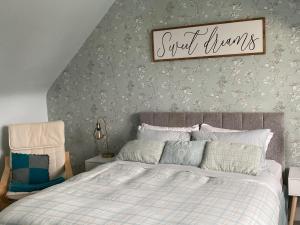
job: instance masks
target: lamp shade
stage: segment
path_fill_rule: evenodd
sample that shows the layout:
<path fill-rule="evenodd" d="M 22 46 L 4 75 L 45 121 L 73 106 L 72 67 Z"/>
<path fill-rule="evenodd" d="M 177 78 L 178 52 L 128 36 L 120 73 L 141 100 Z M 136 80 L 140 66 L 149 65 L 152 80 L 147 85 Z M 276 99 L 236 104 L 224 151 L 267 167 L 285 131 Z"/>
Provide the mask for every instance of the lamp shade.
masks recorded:
<path fill-rule="evenodd" d="M 101 128 L 101 125 L 99 121 L 99 119 L 96 124 L 96 127 L 94 131 L 94 135 L 95 139 L 99 140 L 105 137 L 105 133 L 104 135 Z"/>

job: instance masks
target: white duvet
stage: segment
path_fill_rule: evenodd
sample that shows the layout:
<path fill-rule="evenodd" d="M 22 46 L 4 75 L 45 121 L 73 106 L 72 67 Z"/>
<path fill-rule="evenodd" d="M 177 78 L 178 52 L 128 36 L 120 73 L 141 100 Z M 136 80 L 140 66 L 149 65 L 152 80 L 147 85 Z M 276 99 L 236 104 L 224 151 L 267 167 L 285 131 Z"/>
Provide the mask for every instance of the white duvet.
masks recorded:
<path fill-rule="evenodd" d="M 228 173 L 204 171 L 196 167 L 173 165 L 151 165 L 140 163 L 119 161 L 96 167 L 91 171 L 78 175 L 64 183 L 47 189 L 18 201 L 0 213 L 0 224 L 28 225 L 26 224 L 37 225 L 80 224 L 84 225 L 91 224 L 116 225 L 124 224 L 133 225 L 185 225 L 189 224 L 200 225 L 286 225 L 286 220 L 280 180 L 273 171 L 266 171 L 259 176 L 252 176 Z"/>

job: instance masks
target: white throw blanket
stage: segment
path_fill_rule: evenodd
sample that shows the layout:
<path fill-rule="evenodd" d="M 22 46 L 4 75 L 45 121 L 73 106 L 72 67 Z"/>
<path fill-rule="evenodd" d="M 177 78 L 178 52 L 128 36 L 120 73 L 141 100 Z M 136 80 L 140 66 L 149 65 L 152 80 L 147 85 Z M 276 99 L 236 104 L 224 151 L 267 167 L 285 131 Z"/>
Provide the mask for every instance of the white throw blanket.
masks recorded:
<path fill-rule="evenodd" d="M 235 175 L 228 173 L 207 172 L 195 167 L 172 165 L 152 165 L 130 162 L 118 161 L 100 166 L 89 172 L 83 173 L 61 184 L 25 198 L 15 203 L 0 213 L 0 224 L 30 225 L 62 225 L 79 224 L 83 225 L 92 224 L 115 225 L 125 224 L 132 225 L 185 225 L 189 224 L 194 225 L 282 225 L 286 222 L 282 216 L 282 205 L 280 201 L 281 189 L 280 183 L 270 176 L 265 178 L 243 175 Z"/>

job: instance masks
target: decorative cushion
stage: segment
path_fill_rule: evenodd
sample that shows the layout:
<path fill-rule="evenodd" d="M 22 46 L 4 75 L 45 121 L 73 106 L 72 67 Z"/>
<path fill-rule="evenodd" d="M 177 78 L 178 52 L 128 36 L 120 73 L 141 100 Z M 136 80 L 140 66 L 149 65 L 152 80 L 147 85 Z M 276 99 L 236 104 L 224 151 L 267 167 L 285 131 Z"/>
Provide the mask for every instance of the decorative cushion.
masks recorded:
<path fill-rule="evenodd" d="M 25 154 L 13 153 L 11 154 L 12 160 L 12 182 L 16 182 L 26 184 L 36 184 L 45 183 L 49 181 L 49 173 L 48 169 L 49 165 L 49 156 L 47 155 L 39 155 Z"/>
<path fill-rule="evenodd" d="M 137 139 L 149 140 L 160 141 L 190 141 L 190 133 L 186 132 L 172 131 L 151 130 L 147 129 L 140 129 L 142 130 L 138 130 L 137 137 Z"/>
<path fill-rule="evenodd" d="M 157 126 L 149 125 L 145 123 L 141 123 L 143 124 L 137 128 L 140 129 L 148 129 L 155 130 L 170 131 L 174 131 L 187 132 L 198 131 L 199 129 L 199 124 L 194 125 L 190 127 L 169 127 Z"/>
<path fill-rule="evenodd" d="M 200 140 L 221 141 L 233 143 L 239 143 L 244 144 L 255 145 L 261 147 L 262 154 L 261 155 L 260 166 L 263 170 L 266 166 L 265 157 L 266 159 L 266 153 L 265 149 L 269 148 L 268 147 L 268 143 L 267 142 L 270 132 L 268 129 L 259 129 L 257 130 L 252 130 L 240 132 L 204 132 L 200 130 L 199 132 L 194 132 L 193 131 L 192 136 L 194 140 Z"/>
<path fill-rule="evenodd" d="M 167 141 L 165 145 L 161 159 L 160 158 L 160 163 L 165 164 L 175 164 L 184 165 L 199 166 L 201 162 L 203 153 L 205 147 L 206 141 Z"/>
<path fill-rule="evenodd" d="M 252 175 L 257 175 L 260 167 L 260 162 L 262 151 L 261 147 L 253 145 L 249 145 L 237 143 L 231 143 L 215 141 L 207 142 L 202 162 L 201 163 L 201 168 L 205 169 L 221 171 L 228 172 L 242 173 Z"/>
<path fill-rule="evenodd" d="M 126 144 L 122 148 L 116 158 L 119 160 L 131 161 L 144 162 L 142 163 L 156 164 L 159 162 L 165 143 L 163 142 L 148 140 L 132 140 L 134 141 L 130 141 Z"/>

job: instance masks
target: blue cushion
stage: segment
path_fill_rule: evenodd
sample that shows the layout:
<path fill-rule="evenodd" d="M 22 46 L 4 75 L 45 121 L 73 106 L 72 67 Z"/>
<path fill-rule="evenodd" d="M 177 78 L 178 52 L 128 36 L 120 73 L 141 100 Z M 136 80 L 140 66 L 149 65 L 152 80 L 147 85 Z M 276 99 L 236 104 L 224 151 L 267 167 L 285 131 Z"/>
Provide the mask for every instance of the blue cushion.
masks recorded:
<path fill-rule="evenodd" d="M 49 173 L 48 169 L 32 168 L 30 168 L 29 171 L 29 184 L 37 184 L 44 183 L 49 181 Z"/>
<path fill-rule="evenodd" d="M 29 168 L 29 155 L 25 154 L 22 154 L 12 153 L 12 170 L 14 170 L 24 168 Z"/>
<path fill-rule="evenodd" d="M 40 184 L 49 182 L 49 156 L 47 155 L 40 155 L 26 154 L 12 153 L 12 182 L 14 182 L 26 184 Z"/>
<path fill-rule="evenodd" d="M 161 164 L 175 164 L 184 165 L 199 166 L 201 162 L 204 150 L 206 143 L 206 141 L 167 141 L 162 154 L 160 161 Z"/>
<path fill-rule="evenodd" d="M 9 191 L 14 192 L 27 192 L 38 191 L 49 187 L 63 182 L 65 180 L 63 177 L 59 177 L 57 178 L 45 183 L 35 184 L 28 184 L 20 183 L 12 181 L 9 186 Z"/>

